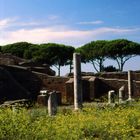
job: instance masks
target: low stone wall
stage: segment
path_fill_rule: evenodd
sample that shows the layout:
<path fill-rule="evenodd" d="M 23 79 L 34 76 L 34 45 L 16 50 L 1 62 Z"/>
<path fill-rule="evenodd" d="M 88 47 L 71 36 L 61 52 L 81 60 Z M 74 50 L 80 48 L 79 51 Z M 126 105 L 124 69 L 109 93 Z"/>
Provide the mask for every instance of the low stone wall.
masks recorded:
<path fill-rule="evenodd" d="M 133 85 L 134 95 L 133 93 L 134 98 L 140 97 L 140 81 L 133 81 Z"/>
<path fill-rule="evenodd" d="M 101 78 L 92 76 L 87 78 L 83 77 L 82 80 L 82 85 L 83 101 L 89 101 L 102 96 L 107 95 L 108 91 L 113 90 L 115 90 L 116 95 L 118 95 L 119 91 L 119 90 L 123 85 L 124 87 L 124 91 L 123 98 L 126 99 L 128 98 L 128 81 L 124 79 L 111 79 Z M 74 99 L 73 98 L 74 94 L 73 85 L 73 78 L 70 79 L 70 80 L 66 82 L 66 99 L 67 103 L 68 103 L 72 104 Z M 132 88 L 133 92 L 132 93 L 132 97 L 135 98 L 140 97 L 140 81 L 137 81 L 133 80 Z"/>
<path fill-rule="evenodd" d="M 128 74 L 127 76 L 128 72 L 107 72 L 103 73 L 95 74 L 95 76 L 100 78 L 101 77 L 107 79 L 123 79 L 127 80 L 128 78 Z M 132 79 L 138 81 L 140 81 L 140 72 L 135 71 L 137 72 L 132 71 L 131 74 L 132 72 Z"/>
<path fill-rule="evenodd" d="M 109 79 L 101 78 L 100 80 L 109 87 L 108 88 L 106 91 L 106 93 L 104 87 L 100 87 L 102 88 L 102 91 L 104 91 L 104 94 L 107 94 L 109 90 L 115 90 L 115 93 L 118 94 L 119 93 L 119 89 L 123 86 L 124 86 L 124 93 L 123 97 L 126 98 L 128 97 L 128 93 L 127 95 L 128 91 L 128 84 L 127 80 L 121 79 Z"/>

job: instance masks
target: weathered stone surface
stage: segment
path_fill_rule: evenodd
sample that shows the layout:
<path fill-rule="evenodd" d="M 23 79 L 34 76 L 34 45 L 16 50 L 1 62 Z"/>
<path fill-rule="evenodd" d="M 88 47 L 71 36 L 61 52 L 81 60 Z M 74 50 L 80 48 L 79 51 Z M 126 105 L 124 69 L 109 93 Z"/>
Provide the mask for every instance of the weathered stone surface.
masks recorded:
<path fill-rule="evenodd" d="M 60 91 L 56 91 L 57 104 L 60 105 L 62 104 L 62 93 Z"/>
<path fill-rule="evenodd" d="M 95 73 L 91 72 L 81 72 L 81 76 L 95 76 Z M 73 77 L 74 74 L 72 73 L 68 73 L 64 76 L 69 77 Z"/>
<path fill-rule="evenodd" d="M 2 102 L 8 100 L 26 99 L 36 99 L 38 93 L 40 90 L 42 81 L 41 83 L 41 81 L 36 75 L 27 70 L 15 67 L 7 66 L 0 66 L 0 101 Z"/>
<path fill-rule="evenodd" d="M 101 85 L 102 92 L 106 93 L 103 91 L 108 90 L 108 91 L 111 90 L 115 90 L 116 93 L 119 93 L 119 90 L 122 86 L 123 85 L 126 87 L 127 87 L 127 80 L 119 79 L 110 79 L 100 78 L 100 80 L 104 83 L 102 88 L 102 86 Z M 124 91 L 125 94 L 124 97 L 126 99 L 128 95 L 127 94 L 128 91 L 127 88 L 125 88 Z M 105 85 L 107 86 L 104 86 Z"/>
<path fill-rule="evenodd" d="M 35 72 L 32 72 L 39 77 L 40 80 L 41 78 L 42 84 L 42 88 L 44 88 L 51 91 L 55 90 L 56 91 L 61 93 L 61 94 L 62 100 L 61 98 L 62 103 L 66 103 L 66 93 L 65 82 L 69 80 L 69 78 L 65 77 L 50 76 L 48 76 L 48 75 Z"/>
<path fill-rule="evenodd" d="M 74 65 L 73 63 L 74 67 L 74 109 L 77 110 L 80 108 L 82 108 L 82 103 L 83 99 L 82 92 L 82 85 L 81 70 L 81 58 L 80 54 L 76 53 L 74 53 L 73 56 L 73 61 Z"/>
<path fill-rule="evenodd" d="M 18 65 L 20 63 L 25 61 L 25 60 L 20 58 L 7 53 L 5 54 L 0 53 L 0 65 Z"/>
<path fill-rule="evenodd" d="M 26 60 L 13 55 L 7 53 L 5 54 L 0 53 L 0 65 L 18 65 L 22 67 L 24 67 L 31 70 L 32 71 L 40 72 L 43 73 L 53 76 L 55 76 L 55 71 L 52 70 L 49 65 L 45 64 L 43 64 L 31 61 L 32 60 Z"/>
<path fill-rule="evenodd" d="M 31 61 L 27 61 L 29 62 L 23 62 L 19 64 L 20 66 L 25 67 L 31 70 L 32 71 L 43 73 L 47 74 L 51 76 L 55 76 L 55 71 L 52 70 L 49 65 L 45 64 L 43 64 Z"/>
<path fill-rule="evenodd" d="M 93 94 L 89 92 L 92 90 L 90 89 L 90 85 L 89 78 L 90 80 L 91 76 L 84 76 L 86 77 L 82 77 L 82 91 L 83 101 L 88 101 L 92 100 L 92 98 L 90 94 Z M 74 80 L 75 79 L 71 78 L 65 83 L 66 89 L 66 102 L 72 104 L 74 101 Z"/>
<path fill-rule="evenodd" d="M 101 72 L 103 73 L 98 73 L 93 76 L 97 77 L 101 77 L 107 79 L 122 79 L 127 80 L 128 78 L 128 73 L 126 72 Z M 140 72 L 138 71 L 134 72 L 131 74 L 132 79 L 137 80 L 135 81 L 140 81 Z"/>
<path fill-rule="evenodd" d="M 133 92 L 132 81 L 133 83 L 132 78 L 132 71 L 128 71 L 128 100 L 131 100 L 132 94 Z"/>
<path fill-rule="evenodd" d="M 45 93 L 44 91 L 46 90 L 43 91 L 42 89 L 40 92 L 40 95 L 37 96 L 37 102 L 39 106 L 47 106 L 48 104 L 48 102 L 49 92 L 53 92 L 52 91 L 48 91 L 48 89 Z M 62 96 L 60 91 L 54 91 L 56 95 L 56 103 L 59 105 L 63 104 L 62 103 L 61 98 L 62 100 Z"/>
<path fill-rule="evenodd" d="M 49 93 L 48 96 L 48 112 L 49 116 L 55 115 L 57 112 L 57 98 L 56 93 L 57 92 L 53 91 Z"/>
<path fill-rule="evenodd" d="M 6 101 L 2 104 L 1 103 L 0 108 L 1 108 L 5 107 L 3 108 L 8 107 L 16 106 L 19 107 L 26 107 L 27 108 L 32 106 L 32 102 L 30 100 L 26 99 L 22 99 L 20 100 Z"/>
<path fill-rule="evenodd" d="M 119 103 L 121 104 L 123 101 L 123 97 L 125 86 L 122 86 L 119 90 Z"/>
<path fill-rule="evenodd" d="M 100 87 L 99 88 L 100 84 L 98 83 L 100 83 L 99 79 L 95 77 L 91 77 L 88 81 L 89 81 L 89 86 L 90 84 L 89 88 L 90 92 L 89 90 L 90 96 L 90 100 L 96 99 L 95 98 L 98 93 L 98 90 Z"/>
<path fill-rule="evenodd" d="M 115 97 L 114 99 L 115 93 L 115 91 L 114 90 L 110 90 L 108 93 L 108 103 L 110 104 L 115 102 Z"/>
<path fill-rule="evenodd" d="M 65 83 L 66 95 L 66 102 L 72 104 L 74 101 L 74 89 L 73 91 L 74 87 L 74 80 L 75 79 L 71 78 Z"/>
<path fill-rule="evenodd" d="M 37 100 L 38 105 L 41 106 L 47 106 L 48 102 L 48 94 L 44 95 L 38 95 Z"/>

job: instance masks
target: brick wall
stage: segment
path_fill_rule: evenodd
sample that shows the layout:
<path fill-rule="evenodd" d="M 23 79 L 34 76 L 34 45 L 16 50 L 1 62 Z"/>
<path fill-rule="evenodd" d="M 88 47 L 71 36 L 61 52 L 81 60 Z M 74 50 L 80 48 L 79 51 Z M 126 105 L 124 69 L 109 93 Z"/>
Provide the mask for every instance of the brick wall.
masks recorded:
<path fill-rule="evenodd" d="M 107 94 L 109 90 L 115 90 L 115 93 L 118 94 L 119 90 L 123 85 L 124 87 L 124 94 L 123 96 L 126 100 L 128 97 L 128 88 L 127 73 L 125 72 L 121 73 L 104 73 L 99 75 L 101 76 L 89 76 L 91 77 L 83 76 L 82 79 L 83 79 L 82 82 L 83 100 L 85 101 L 89 101 Z M 140 97 L 140 73 L 134 73 L 133 71 L 132 75 L 132 79 L 133 81 L 132 88 L 133 92 L 132 93 L 133 98 Z M 67 82 L 66 83 L 66 98 L 68 103 L 73 103 L 73 97 L 74 93 L 73 88 L 73 80 L 72 78 Z"/>
<path fill-rule="evenodd" d="M 4 54 L 0 53 L 0 65 L 16 65 L 21 62 L 26 61 L 20 58 L 7 53 Z"/>
<path fill-rule="evenodd" d="M 128 78 L 127 72 L 105 72 L 107 73 L 103 73 L 95 74 L 96 77 L 100 77 L 108 79 L 123 79 L 127 80 Z M 132 76 L 133 80 L 140 81 L 140 72 L 136 72 L 132 71 L 131 74 L 132 72 Z"/>
<path fill-rule="evenodd" d="M 66 101 L 66 91 L 65 84 L 67 80 L 68 82 L 69 78 L 63 77 L 49 76 L 45 74 L 34 72 L 42 81 L 43 85 L 42 83 L 42 88 L 44 88 L 48 90 L 49 90 L 53 91 L 51 90 L 59 91 L 61 93 L 62 97 L 62 102 L 65 103 Z"/>

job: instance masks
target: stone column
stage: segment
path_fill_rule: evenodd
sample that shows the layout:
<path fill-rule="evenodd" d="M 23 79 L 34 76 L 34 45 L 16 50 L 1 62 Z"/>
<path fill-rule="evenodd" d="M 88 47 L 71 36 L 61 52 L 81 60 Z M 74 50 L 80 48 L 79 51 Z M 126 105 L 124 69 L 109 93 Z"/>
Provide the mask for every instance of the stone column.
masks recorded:
<path fill-rule="evenodd" d="M 122 95 L 124 91 L 124 86 L 122 86 L 119 90 L 119 102 L 121 105 L 122 101 Z"/>
<path fill-rule="evenodd" d="M 108 92 L 108 103 L 110 104 L 115 102 L 114 99 L 114 95 L 115 91 L 113 90 L 112 90 Z"/>
<path fill-rule="evenodd" d="M 54 91 L 49 93 L 48 102 L 48 112 L 49 116 L 55 115 L 57 112 L 57 98 L 56 100 L 57 96 L 56 98 L 56 92 Z"/>
<path fill-rule="evenodd" d="M 81 58 L 80 54 L 74 53 L 73 56 L 74 70 L 74 109 L 77 110 L 81 108 L 82 108 L 82 87 L 81 72 Z"/>
<path fill-rule="evenodd" d="M 132 74 L 131 76 L 132 71 L 128 71 L 128 100 L 129 100 L 133 99 L 131 98 L 132 92 L 132 76 L 131 78 Z"/>

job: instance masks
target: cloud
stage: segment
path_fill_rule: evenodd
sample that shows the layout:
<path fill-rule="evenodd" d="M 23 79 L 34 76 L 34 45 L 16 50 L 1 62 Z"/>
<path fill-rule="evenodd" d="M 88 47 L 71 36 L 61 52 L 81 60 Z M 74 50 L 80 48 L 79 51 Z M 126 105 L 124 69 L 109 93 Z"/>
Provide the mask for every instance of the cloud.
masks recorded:
<path fill-rule="evenodd" d="M 45 24 L 40 21 L 30 21 L 24 22 L 20 21 L 20 18 L 16 17 L 12 18 L 7 18 L 0 20 L 0 30 L 2 31 L 11 30 L 13 28 L 18 28 L 29 27 L 27 28 L 31 27 L 34 27 L 44 25 L 42 24 Z"/>
<path fill-rule="evenodd" d="M 122 39 L 122 36 L 126 38 L 128 35 L 132 36 L 137 36 L 140 29 L 137 27 L 128 28 L 114 27 L 102 27 L 90 30 L 84 30 L 76 29 L 66 25 L 55 24 L 55 25 L 48 26 L 44 23 L 40 21 L 39 22 L 35 21 L 23 22 L 18 19 L 20 18 L 5 18 L 7 19 L 0 20 L 0 32 L 1 30 L 0 39 L 0 45 L 2 45 L 16 42 L 25 41 L 33 43 L 45 43 L 50 42 L 61 43 L 69 45 L 78 46 L 82 45 L 90 41 L 95 40 L 108 39 L 112 39 L 112 35 L 118 38 L 121 36 Z M 81 22 L 81 24 L 99 24 L 104 22 L 97 20 L 99 21 L 87 22 Z M 52 20 L 58 18 L 58 17 L 53 15 L 48 17 L 48 19 Z"/>
<path fill-rule="evenodd" d="M 61 43 L 69 45 L 79 46 L 84 44 L 92 40 L 98 40 L 102 38 L 103 37 L 107 37 L 107 35 L 110 39 L 112 35 L 118 36 L 123 35 L 133 34 L 138 31 L 140 31 L 140 29 L 130 28 L 132 29 L 126 28 L 117 28 L 105 27 L 99 28 L 92 30 L 78 30 L 70 28 L 66 26 L 62 26 L 62 24 L 59 28 L 59 26 L 51 27 L 40 28 L 28 29 L 21 29 L 13 31 L 8 31 L 4 32 L 3 36 L 0 36 L 0 45 L 3 44 L 7 44 L 21 41 L 25 41 L 35 43 L 46 43 L 50 42 Z"/>
<path fill-rule="evenodd" d="M 55 15 L 49 15 L 48 18 L 50 20 L 56 20 L 60 18 L 59 16 Z"/>
<path fill-rule="evenodd" d="M 41 24 L 39 22 L 35 22 L 31 21 L 33 22 L 18 22 L 14 25 L 23 26 L 36 26 Z"/>
<path fill-rule="evenodd" d="M 96 25 L 104 23 L 103 21 L 99 20 L 95 21 L 89 21 L 79 22 L 76 24 L 83 25 Z"/>
<path fill-rule="evenodd" d="M 56 15 L 51 15 L 47 16 L 46 20 L 42 19 L 44 20 L 34 20 L 22 21 L 22 19 L 18 17 L 14 17 L 10 18 L 0 19 L 0 29 L 1 31 L 10 30 L 13 28 L 28 28 L 28 29 L 30 28 L 39 27 L 51 24 L 57 24 L 57 22 L 59 22 L 60 17 Z"/>
<path fill-rule="evenodd" d="M 0 20 L 0 30 L 3 30 L 8 27 L 14 22 L 15 22 L 16 18 L 7 18 Z"/>

